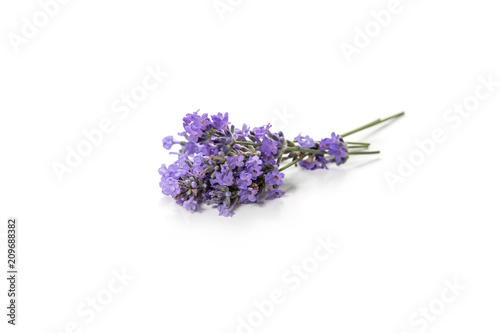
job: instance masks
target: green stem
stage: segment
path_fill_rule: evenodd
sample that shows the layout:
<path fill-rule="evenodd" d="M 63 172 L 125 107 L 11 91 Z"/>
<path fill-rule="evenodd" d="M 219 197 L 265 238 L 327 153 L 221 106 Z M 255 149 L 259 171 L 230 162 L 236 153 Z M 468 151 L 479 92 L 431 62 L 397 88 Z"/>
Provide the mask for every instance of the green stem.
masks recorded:
<path fill-rule="evenodd" d="M 279 169 L 278 171 L 280 172 L 296 164 L 302 160 L 309 155 L 306 154 L 294 161 Z"/>
<path fill-rule="evenodd" d="M 260 145 L 262 144 L 253 142 L 241 141 L 234 141 L 235 144 L 245 145 L 258 146 L 262 146 Z"/>
<path fill-rule="evenodd" d="M 357 151 L 353 152 L 348 152 L 349 155 L 357 155 L 374 154 L 378 154 L 381 152 L 379 151 Z"/>
<path fill-rule="evenodd" d="M 405 112 L 401 112 L 399 113 L 384 119 L 378 119 L 372 122 L 360 127 L 341 135 L 341 137 L 345 137 L 352 134 L 356 133 L 360 131 L 368 128 L 381 123 L 389 120 L 395 118 L 399 117 L 405 114 L 403 113 Z"/>
<path fill-rule="evenodd" d="M 348 146 L 348 149 L 360 148 L 364 148 L 365 149 L 369 147 L 364 145 L 359 145 L 357 146 Z"/>
<path fill-rule="evenodd" d="M 341 137 L 345 137 L 349 135 L 353 134 L 360 131 L 375 125 L 379 123 L 380 121 L 380 119 L 378 119 L 374 121 L 363 126 L 346 133 L 341 135 Z"/>
<path fill-rule="evenodd" d="M 326 154 L 326 152 L 321 150 L 311 149 L 307 149 L 296 147 L 287 147 L 284 151 L 284 153 L 295 151 L 311 154 Z"/>
<path fill-rule="evenodd" d="M 370 144 L 370 143 L 354 142 L 345 142 L 348 144 L 356 145 L 360 145 L 369 146 Z"/>
<path fill-rule="evenodd" d="M 283 149 L 279 154 L 277 160 L 277 161 L 278 166 L 281 162 L 283 157 L 284 151 Z"/>

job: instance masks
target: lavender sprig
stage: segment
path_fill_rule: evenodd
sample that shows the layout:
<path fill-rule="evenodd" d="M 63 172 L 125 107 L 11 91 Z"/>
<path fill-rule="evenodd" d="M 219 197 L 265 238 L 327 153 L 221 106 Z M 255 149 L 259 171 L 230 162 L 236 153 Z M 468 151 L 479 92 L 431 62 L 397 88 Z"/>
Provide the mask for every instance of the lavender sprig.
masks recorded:
<path fill-rule="evenodd" d="M 342 135 L 332 133 L 330 137 L 316 141 L 308 136 L 299 135 L 292 140 L 286 140 L 282 131 L 276 133 L 272 132 L 270 124 L 251 129 L 245 123 L 240 130 L 229 122 L 228 113 L 209 116 L 206 114 L 198 115 L 199 110 L 185 116 L 183 120 L 184 131 L 178 134 L 185 139 L 177 142 L 171 135 L 163 139 L 163 147 L 169 151 L 175 144 L 180 146 L 179 152 L 170 154 L 177 154 L 177 160 L 167 167 L 164 163 L 159 170 L 161 177 L 160 185 L 162 193 L 173 198 L 187 210 L 196 211 L 202 203 L 216 205 L 220 216 L 233 216 L 235 207 L 241 203 L 262 203 L 261 198 L 269 199 L 278 198 L 286 194 L 281 188 L 285 174 L 281 172 L 296 164 L 308 170 L 327 169 L 327 164 L 334 163 L 339 166 L 345 163 L 351 155 L 376 154 L 380 151 L 364 151 L 358 149 L 367 149 L 371 144 L 360 142 L 346 142 L 343 138 L 362 130 L 403 115 L 403 112 L 385 119 L 379 119 Z M 289 161 L 285 166 L 280 165 L 285 161 Z"/>

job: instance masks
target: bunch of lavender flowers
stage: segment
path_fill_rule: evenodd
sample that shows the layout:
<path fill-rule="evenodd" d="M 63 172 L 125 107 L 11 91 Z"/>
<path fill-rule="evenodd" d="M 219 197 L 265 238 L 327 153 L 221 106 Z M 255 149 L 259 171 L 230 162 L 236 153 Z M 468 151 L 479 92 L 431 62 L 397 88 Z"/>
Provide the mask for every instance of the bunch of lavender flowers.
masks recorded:
<path fill-rule="evenodd" d="M 345 137 L 383 122 L 403 115 L 403 112 L 385 119 L 379 119 L 366 125 L 341 135 L 332 133 L 330 137 L 317 141 L 309 136 L 299 135 L 292 140 L 287 140 L 282 132 L 272 132 L 270 124 L 263 126 L 251 128 L 244 123 L 240 130 L 228 121 L 228 113 L 209 116 L 205 113 L 200 115 L 199 110 L 185 116 L 183 120 L 184 131 L 178 134 L 184 139 L 178 141 L 172 136 L 168 136 L 163 139 L 163 147 L 169 151 L 174 145 L 180 146 L 179 151 L 169 153 L 177 155 L 177 160 L 167 167 L 164 163 L 159 169 L 161 177 L 160 186 L 164 195 L 173 197 L 178 204 L 191 211 L 196 211 L 202 203 L 216 206 L 220 216 L 233 216 L 235 207 L 240 204 L 262 203 L 263 198 L 267 200 L 282 197 L 285 193 L 281 188 L 284 182 L 284 170 L 295 165 L 311 170 L 326 168 L 331 162 L 339 166 L 345 163 L 351 155 L 378 154 L 380 151 L 364 151 L 369 147 L 369 143 L 344 141 Z"/>

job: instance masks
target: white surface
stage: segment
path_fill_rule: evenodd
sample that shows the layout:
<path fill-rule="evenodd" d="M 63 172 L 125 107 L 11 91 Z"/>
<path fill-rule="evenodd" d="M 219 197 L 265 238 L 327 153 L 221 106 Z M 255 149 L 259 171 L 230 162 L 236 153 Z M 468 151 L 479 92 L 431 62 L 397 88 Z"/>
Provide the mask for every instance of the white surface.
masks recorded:
<path fill-rule="evenodd" d="M 371 21 L 370 12 L 387 8 L 389 1 L 242 1 L 221 20 L 210 1 L 72 1 L 62 7 L 46 26 L 15 53 L 6 35 L 21 32 L 23 15 L 29 17 L 41 9 L 36 1 L 24 0 L 0 4 L 1 47 L 0 78 L 1 205 L 2 233 L 8 216 L 20 218 L 19 332 L 63 332 L 67 324 L 75 320 L 83 332 L 237 332 L 238 316 L 246 317 L 255 310 L 254 302 L 269 298 L 274 288 L 284 291 L 286 299 L 254 332 L 418 332 L 408 321 L 414 312 L 440 297 L 447 278 L 468 286 L 425 330 L 431 332 L 491 332 L 499 330 L 500 288 L 498 225 L 498 139 L 500 87 L 454 130 L 442 117 L 446 110 L 475 92 L 481 75 L 499 80 L 498 5 L 491 1 L 401 1 L 403 10 L 348 64 L 339 46 L 343 42 L 352 43 L 356 29 Z M 198 108 L 207 113 L 229 112 L 233 124 L 250 123 L 253 127 L 273 121 L 290 137 L 302 132 L 319 138 L 333 131 L 343 132 L 370 121 L 405 110 L 408 115 L 379 131 L 368 131 L 351 139 L 368 140 L 382 152 L 379 158 L 356 156 L 344 167 L 321 171 L 290 170 L 285 179 L 286 196 L 259 206 L 242 206 L 232 219 L 219 217 L 212 209 L 190 215 L 161 194 L 157 170 L 161 163 L 173 160 L 161 146 L 162 137 L 181 131 L 181 116 Z M 94 128 L 106 117 L 116 126 L 81 164 L 59 182 L 50 164 L 64 161 L 67 145 L 74 148 L 83 138 L 82 131 Z M 443 128 L 448 138 L 393 192 L 383 174 L 397 171 L 400 156 L 407 158 L 417 147 L 414 141 L 429 138 L 434 128 Z M 147 66 L 158 66 L 171 75 L 123 120 L 112 109 L 112 102 L 144 80 Z M 281 276 L 314 253 L 318 238 L 331 237 L 342 244 L 294 293 Z M 79 305 L 102 291 L 122 267 L 135 278 L 88 324 L 77 312 Z M 2 311 L 1 332 L 13 332 Z M 3 278 L 0 304 L 6 304 L 6 286 Z M 1 263 L 5 267 L 5 238 L 2 242 Z M 287 112 L 294 117 L 278 118 Z"/>

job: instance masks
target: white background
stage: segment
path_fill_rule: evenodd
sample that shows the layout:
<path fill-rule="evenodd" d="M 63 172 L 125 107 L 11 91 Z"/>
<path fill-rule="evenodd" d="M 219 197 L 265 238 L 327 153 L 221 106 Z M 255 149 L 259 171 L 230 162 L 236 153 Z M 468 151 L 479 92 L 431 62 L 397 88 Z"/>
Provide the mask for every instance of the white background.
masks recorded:
<path fill-rule="evenodd" d="M 497 3 L 488 0 L 462 1 L 401 0 L 399 13 L 348 62 L 339 45 L 353 42 L 357 31 L 374 20 L 370 12 L 386 9 L 390 1 L 235 1 L 221 17 L 210 1 L 70 1 L 16 51 L 8 36 L 21 35 L 25 17 L 31 20 L 41 7 L 35 0 L 1 2 L 0 18 L 2 34 L 0 71 L 1 219 L 2 272 L 6 264 L 5 229 L 7 216 L 19 217 L 19 271 L 18 325 L 14 330 L 6 322 L 6 279 L 1 284 L 1 332 L 64 332 L 67 324 L 75 321 L 78 327 L 65 332 L 237 332 L 238 317 L 246 318 L 256 310 L 254 302 L 269 299 L 272 289 L 284 290 L 286 299 L 254 332 L 417 332 L 423 325 L 412 325 L 409 320 L 420 307 L 438 306 L 447 279 L 468 287 L 421 331 L 436 332 L 491 332 L 499 330 L 500 292 L 498 206 L 498 139 L 500 86 L 459 124 L 443 119 L 448 109 L 474 95 L 480 76 L 500 81 L 498 32 L 500 28 Z M 174 159 L 161 146 L 162 137 L 182 131 L 181 116 L 199 109 L 206 113 L 229 112 L 231 123 L 258 126 L 271 122 L 292 138 L 300 132 L 322 138 L 404 110 L 407 115 L 380 130 L 370 130 L 351 138 L 368 141 L 383 152 L 379 157 L 353 156 L 345 166 L 318 171 L 286 170 L 284 198 L 239 208 L 234 218 L 222 218 L 208 206 L 200 213 L 189 214 L 160 192 L 157 167 Z M 95 129 L 105 117 L 113 121 L 114 128 L 93 151 L 59 181 L 52 167 L 53 162 L 65 163 L 67 146 L 74 148 L 85 138 L 81 131 Z M 336 239 L 342 245 L 293 291 L 282 276 L 294 265 L 310 258 L 318 244 L 316 237 Z M 141 83 L 148 67 L 169 71 L 169 76 L 122 120 L 112 109 L 112 103 Z M 408 160 L 419 149 L 414 140 L 428 140 L 437 127 L 447 136 L 393 192 L 385 178 L 387 172 L 397 173 L 401 158 Z M 134 277 L 88 324 L 76 311 L 90 297 L 104 295 L 116 269 Z"/>

